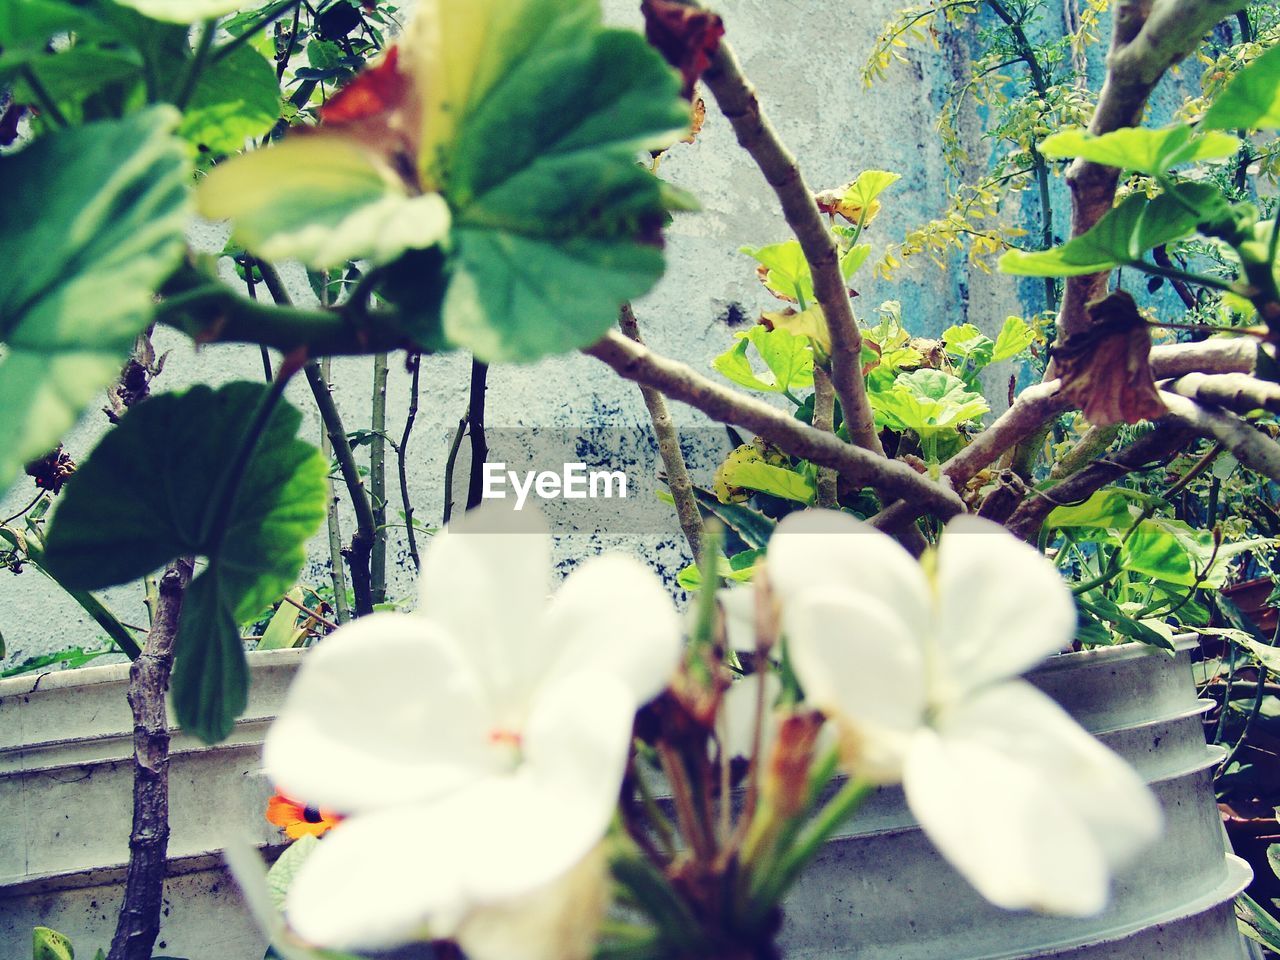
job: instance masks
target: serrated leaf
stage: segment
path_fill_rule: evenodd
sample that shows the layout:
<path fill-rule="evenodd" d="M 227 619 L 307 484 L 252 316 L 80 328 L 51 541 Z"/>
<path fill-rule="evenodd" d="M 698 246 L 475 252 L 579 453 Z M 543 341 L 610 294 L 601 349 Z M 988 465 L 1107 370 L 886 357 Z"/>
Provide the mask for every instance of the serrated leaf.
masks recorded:
<path fill-rule="evenodd" d="M 277 406 L 241 479 L 231 517 L 213 516 L 224 465 L 232 461 L 267 387 L 259 384 L 233 383 L 215 391 L 201 385 L 183 393 L 156 396 L 130 410 L 115 429 L 106 435 L 65 486 L 48 532 L 44 564 L 59 581 L 71 589 L 96 589 L 140 578 L 179 555 L 208 555 L 209 565 L 193 580 L 182 610 L 174 671 L 174 698 L 180 725 L 210 742 L 225 736 L 244 701 L 247 678 L 238 627 L 292 586 L 305 557 L 305 542 L 323 521 L 328 494 L 326 461 L 316 449 L 295 437 L 301 416 L 289 405 Z"/>
<path fill-rule="evenodd" d="M 746 246 L 740 248 L 740 252 L 749 256 L 764 268 L 763 282 L 768 289 L 783 297 L 797 302 L 803 307 L 814 299 L 813 285 L 809 266 L 798 241 L 791 240 L 754 248 Z"/>
<path fill-rule="evenodd" d="M 776 521 L 755 510 L 740 504 L 723 504 L 710 490 L 694 485 L 693 490 L 700 507 L 714 515 L 737 534 L 750 548 L 763 549 L 776 526 Z"/>
<path fill-rule="evenodd" d="M 451 216 L 439 194 L 412 195 L 405 183 L 377 153 L 350 138 L 319 132 L 287 139 L 217 166 L 202 183 L 196 196 L 201 214 L 213 220 L 231 219 L 233 239 L 266 259 L 297 259 L 314 268 L 338 267 L 355 258 L 381 263 L 395 259 L 407 249 L 431 248 L 447 235 Z"/>
<path fill-rule="evenodd" d="M 1016 356 L 1028 348 L 1035 341 L 1035 330 L 1019 316 L 1008 316 L 995 341 L 992 362 L 999 362 Z"/>
<path fill-rule="evenodd" d="M 1200 128 L 1208 130 L 1261 129 L 1280 129 L 1280 47 L 1273 47 L 1263 53 L 1237 74 L 1217 98 L 1201 121 Z"/>
<path fill-rule="evenodd" d="M 138 333 L 151 321 L 154 293 L 181 260 L 188 213 L 189 161 L 182 145 L 169 134 L 179 115 L 166 106 L 136 114 L 124 120 L 95 123 L 43 136 L 19 153 L 0 158 L 0 181 L 6 185 L 6 200 L 0 207 L 0 304 L 0 341 L 8 348 L 0 364 L 0 488 L 6 487 L 23 463 L 51 449 L 82 412 L 117 377 Z"/>
<path fill-rule="evenodd" d="M 901 178 L 901 174 L 880 170 L 864 170 L 852 183 L 844 193 L 844 202 L 866 209 L 882 192 Z"/>
<path fill-rule="evenodd" d="M 1147 173 L 1159 178 L 1178 165 L 1203 160 L 1223 159 L 1234 155 L 1241 145 L 1238 138 L 1216 131 L 1197 133 L 1187 124 L 1175 124 L 1162 128 L 1125 127 L 1096 137 L 1083 128 L 1063 130 L 1045 139 L 1040 146 L 1040 151 L 1045 157 L 1062 158 L 1076 157 L 1125 170 Z"/>
<path fill-rule="evenodd" d="M 944 331 L 942 338 L 943 345 L 949 355 L 967 366 L 967 375 L 973 376 L 992 362 L 994 358 L 994 342 L 971 323 L 953 326 Z"/>
<path fill-rule="evenodd" d="M 808 338 L 781 328 L 770 330 L 756 325 L 747 331 L 736 334 L 737 342 L 732 348 L 711 361 L 713 368 L 732 381 L 748 388 L 769 392 L 784 393 L 792 389 L 813 386 L 813 353 Z M 767 378 L 756 375 L 747 356 L 748 345 L 753 347 L 772 375 Z"/>
<path fill-rule="evenodd" d="M 1037 252 L 1010 250 L 999 259 L 999 268 L 1006 273 L 1034 276 L 1073 276 L 1102 272 L 1140 260 L 1147 251 L 1157 246 L 1181 239 L 1194 233 L 1197 225 L 1215 214 L 1223 203 L 1220 191 L 1215 187 L 1203 184 L 1178 184 L 1179 197 L 1164 193 L 1152 199 L 1141 193 L 1132 194 L 1103 216 L 1089 231 L 1059 247 Z"/>
<path fill-rule="evenodd" d="M 869 395 L 872 406 L 877 413 L 889 417 L 891 422 L 911 430 L 923 437 L 935 436 L 977 419 L 989 411 L 989 406 L 981 396 L 970 389 L 961 379 L 938 370 L 921 369 L 907 373 L 900 373 L 895 379 L 891 389 Z"/>

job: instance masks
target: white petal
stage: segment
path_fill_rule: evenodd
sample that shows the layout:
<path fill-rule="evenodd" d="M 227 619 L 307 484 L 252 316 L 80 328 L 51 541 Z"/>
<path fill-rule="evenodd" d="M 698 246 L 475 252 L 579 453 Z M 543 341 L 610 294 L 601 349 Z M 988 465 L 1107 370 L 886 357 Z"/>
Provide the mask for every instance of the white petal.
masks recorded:
<path fill-rule="evenodd" d="M 774 706 L 781 692 L 781 681 L 775 671 L 770 669 L 762 673 L 758 672 L 734 681 L 725 695 L 717 721 L 717 731 L 722 749 L 729 758 L 750 758 L 754 741 L 757 708 L 762 702 L 764 711 L 761 720 L 761 758 L 767 757 L 777 733 L 777 724 L 774 712 Z M 763 682 L 764 689 L 762 698 L 760 691 Z"/>
<path fill-rule="evenodd" d="M 436 914 L 457 917 L 465 908 L 459 876 L 450 867 L 461 860 L 466 835 L 436 816 L 433 806 L 396 808 L 349 818 L 325 836 L 303 865 L 287 891 L 286 918 L 293 931 L 312 944 L 339 949 L 382 949 L 438 935 L 428 927 Z"/>
<path fill-rule="evenodd" d="M 423 557 L 419 612 L 449 629 L 459 640 L 497 702 L 519 710 L 546 665 L 541 651 L 531 648 L 530 637 L 544 610 L 550 585 L 551 543 L 542 514 L 532 509 L 516 513 L 494 501 L 488 501 L 452 523 L 432 540 Z"/>
<path fill-rule="evenodd" d="M 788 515 L 779 525 L 769 541 L 766 570 L 784 611 L 793 597 L 809 587 L 838 586 L 874 597 L 897 611 L 912 633 L 921 636 L 931 629 L 934 604 L 930 587 L 918 562 L 890 537 L 844 513 L 826 510 L 809 510 Z"/>
<path fill-rule="evenodd" d="M 988 901 L 1008 909 L 1030 909 L 1066 915 L 1087 916 L 1101 911 L 1107 902 L 1107 865 L 1098 844 L 1077 812 L 1050 788 L 1035 768 L 1021 764 L 980 740 L 946 738 L 925 727 L 914 736 L 904 769 L 904 788 L 910 810 L 942 854 Z"/>
<path fill-rule="evenodd" d="M 601 842 L 561 878 L 531 894 L 495 905 L 480 907 L 470 912 L 454 935 L 470 960 L 584 960 L 592 956 L 599 927 L 608 906 L 608 867 L 605 845 Z"/>
<path fill-rule="evenodd" d="M 938 723 L 944 737 L 981 740 L 1030 770 L 1084 822 L 1096 841 L 1107 863 L 1114 868 L 1125 864 L 1160 836 L 1164 818 L 1156 797 L 1131 766 L 1080 727 L 1058 704 L 1026 682 L 1016 681 L 994 686 L 963 706 L 940 716 Z"/>
<path fill-rule="evenodd" d="M 549 679 L 578 670 L 605 672 L 620 678 L 631 689 L 633 705 L 645 703 L 666 688 L 676 667 L 681 647 L 680 621 L 668 592 L 656 575 L 641 562 L 621 554 L 609 554 L 588 560 L 571 573 L 550 604 L 537 632 L 538 643 L 552 664 L 546 674 Z"/>
<path fill-rule="evenodd" d="M 846 762 L 858 764 L 860 774 L 880 780 L 894 779 L 910 734 L 922 723 L 926 703 L 924 665 L 921 648 L 899 612 L 871 596 L 829 586 L 804 591 L 783 608 L 783 620 L 789 659 L 809 703 L 827 713 L 840 726 Z"/>
<path fill-rule="evenodd" d="M 940 696 L 958 696 L 985 683 L 1014 677 L 1070 643 L 1076 630 L 1076 614 L 1070 591 L 1053 565 L 1036 550 L 993 523 L 970 515 L 953 519 L 944 530 L 937 558 L 938 634 Z"/>
<path fill-rule="evenodd" d="M 737 584 L 717 590 L 717 599 L 723 618 L 727 643 L 730 649 L 741 652 L 755 653 L 757 649 L 755 625 L 755 587 L 743 584 Z"/>
<path fill-rule="evenodd" d="M 264 765 L 269 778 L 288 795 L 307 803 L 348 813 L 428 798 L 452 790 L 485 774 L 492 762 L 488 738 L 491 714 L 482 689 L 451 638 L 422 617 L 379 612 L 344 625 L 309 653 L 291 686 L 283 711 L 269 730 L 264 747 Z"/>

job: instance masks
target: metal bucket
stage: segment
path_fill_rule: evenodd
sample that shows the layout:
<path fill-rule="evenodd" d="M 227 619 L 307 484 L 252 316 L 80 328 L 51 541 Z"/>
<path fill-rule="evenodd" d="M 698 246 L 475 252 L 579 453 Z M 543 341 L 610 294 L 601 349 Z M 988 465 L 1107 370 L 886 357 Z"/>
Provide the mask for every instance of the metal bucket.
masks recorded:
<path fill-rule="evenodd" d="M 1083 920 L 1001 910 L 987 903 L 943 860 L 916 825 L 898 788 L 881 789 L 802 877 L 787 902 L 782 940 L 787 960 L 1027 960 L 1045 958 L 1104 960 L 1243 960 L 1250 956 L 1236 927 L 1232 901 L 1252 877 L 1248 865 L 1229 853 L 1210 782 L 1222 751 L 1205 744 L 1200 719 L 1210 703 L 1197 699 L 1190 671 L 1191 640 L 1179 643 L 1176 656 L 1135 644 L 1056 657 L 1028 677 L 1139 771 L 1159 796 L 1167 819 L 1164 839 L 1115 880 L 1111 902 L 1103 914 Z"/>

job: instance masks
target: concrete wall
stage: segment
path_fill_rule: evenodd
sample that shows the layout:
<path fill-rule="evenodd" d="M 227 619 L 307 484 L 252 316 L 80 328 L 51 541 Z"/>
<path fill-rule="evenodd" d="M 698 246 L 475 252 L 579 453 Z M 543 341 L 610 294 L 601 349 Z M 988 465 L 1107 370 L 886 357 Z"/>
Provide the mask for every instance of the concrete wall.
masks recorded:
<path fill-rule="evenodd" d="M 808 181 L 815 189 L 834 187 L 870 167 L 901 171 L 906 177 L 883 197 L 884 210 L 868 235 L 878 250 L 913 226 L 939 214 L 947 203 L 946 174 L 933 128 L 947 82 L 963 65 L 973 38 L 960 36 L 939 51 L 907 52 L 911 64 L 898 66 L 875 90 L 865 90 L 859 74 L 873 37 L 901 0 L 727 0 L 720 4 L 730 38 L 782 137 L 800 159 Z M 668 237 L 669 272 L 657 290 L 635 306 L 644 333 L 653 348 L 702 369 L 731 343 L 732 317 L 751 318 L 774 304 L 755 280 L 753 264 L 736 249 L 785 239 L 788 232 L 770 190 L 712 105 L 699 141 L 674 147 L 661 165 L 661 174 L 698 196 L 703 212 L 679 217 Z M 613 428 L 633 433 L 638 444 L 647 445 L 648 424 L 638 391 L 589 357 L 567 356 L 528 366 L 500 366 L 490 372 L 488 419 L 491 427 Z M 889 282 L 861 275 L 855 309 L 867 316 L 885 298 L 902 301 L 904 322 L 917 335 L 936 335 L 948 325 L 968 320 L 991 332 L 1007 314 L 1020 311 L 1015 281 L 971 270 L 959 257 L 943 272 L 921 257 Z M 6 666 L 36 654 L 96 640 L 101 632 L 59 588 L 30 569 L 19 577 L 0 573 L 0 629 L 9 645 Z M 411 488 L 419 517 L 438 523 L 447 440 L 465 410 L 469 363 L 464 355 L 423 358 L 423 400 L 411 451 Z M 162 329 L 155 344 L 170 354 L 156 390 L 263 376 L 257 349 L 215 345 L 197 351 L 185 340 Z M 645 536 L 568 538 L 559 551 L 564 564 L 610 545 L 635 551 L 668 577 L 689 560 L 673 516 L 664 529 Z M 372 362 L 363 358 L 335 360 L 335 392 L 349 429 L 368 427 Z M 693 410 L 674 407 L 680 425 L 703 427 L 690 454 L 709 471 L 726 440 Z M 394 436 L 402 426 L 409 378 L 396 358 L 390 375 L 388 424 Z M 84 459 L 105 427 L 105 418 L 94 410 L 65 442 L 73 458 Z M 402 537 L 392 531 L 392 596 L 411 597 L 414 588 Z M 145 623 L 139 589 L 131 586 L 105 592 L 107 600 L 127 622 Z M 304 435 L 318 441 L 320 427 L 310 395 L 299 377 L 287 397 L 304 412 Z M 606 0 L 607 15 L 618 24 L 639 26 L 635 0 Z M 0 499 L 0 517 L 16 512 L 34 493 L 25 478 Z M 318 536 L 303 577 L 315 583 L 326 575 L 327 550 Z M 220 231 L 205 226 L 192 236 L 200 246 L 220 249 Z M 311 298 L 298 270 L 290 275 L 299 299 Z M 973 126 L 975 152 L 985 150 Z M 345 533 L 354 529 L 349 513 L 344 516 Z"/>

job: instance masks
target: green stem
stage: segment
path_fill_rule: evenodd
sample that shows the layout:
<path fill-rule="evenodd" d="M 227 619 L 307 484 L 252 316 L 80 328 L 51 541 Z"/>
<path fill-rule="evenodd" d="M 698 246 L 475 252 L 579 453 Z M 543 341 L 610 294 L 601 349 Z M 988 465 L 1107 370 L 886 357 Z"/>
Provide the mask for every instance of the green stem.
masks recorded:
<path fill-rule="evenodd" d="M 1214 277 L 1195 274 L 1173 267 L 1165 267 L 1142 260 L 1136 260 L 1128 263 L 1127 265 L 1147 274 L 1178 280 L 1188 284 L 1193 284 L 1207 287 L 1225 292 L 1240 292 L 1233 283 Z"/>
<path fill-rule="evenodd" d="M 27 559 L 46 576 L 65 590 L 76 602 L 107 634 L 112 641 L 132 660 L 136 660 L 141 654 L 141 649 L 129 631 L 112 611 L 93 594 L 87 591 L 69 589 L 50 573 L 43 563 L 43 545 L 34 531 L 29 531 L 25 536 Z"/>
<path fill-rule="evenodd" d="M 388 363 L 388 353 L 381 352 L 374 355 L 371 424 L 373 434 L 369 449 L 370 493 L 374 523 L 374 535 L 371 558 L 371 593 L 374 604 L 386 602 L 386 569 L 387 547 L 386 513 L 386 422 Z"/>
<path fill-rule="evenodd" d="M 226 533 L 244 475 L 288 382 L 296 368 L 285 362 L 259 403 L 254 415 L 235 452 L 219 477 L 210 499 L 211 507 L 205 514 L 200 542 L 209 544 L 205 554 L 211 558 L 217 556 Z"/>
<path fill-rule="evenodd" d="M 212 51 L 209 62 L 211 66 L 219 62 L 239 47 L 243 45 L 251 39 L 260 31 L 264 29 L 283 14 L 299 5 L 300 0 L 278 0 L 280 1 L 265 9 L 262 16 L 240 34 L 234 37 L 225 44 Z"/>
<path fill-rule="evenodd" d="M 187 70 L 178 94 L 173 104 L 181 110 L 187 107 L 195 91 L 202 73 L 209 59 L 216 33 L 216 17 L 205 21 L 192 59 Z"/>
<path fill-rule="evenodd" d="M 874 789 L 874 785 L 868 781 L 857 779 L 848 782 L 827 804 L 796 843 L 784 852 L 777 864 L 765 877 L 765 882 L 758 888 L 755 899 L 755 910 L 765 914 L 784 896 L 801 872 L 819 851 L 821 847 L 849 817 L 853 815 Z"/>
<path fill-rule="evenodd" d="M 342 552 L 342 536 L 340 519 L 338 511 L 338 497 L 331 491 L 328 496 L 326 514 L 330 561 L 330 575 L 333 589 L 335 613 L 339 624 L 347 622 L 352 618 L 347 595 L 347 583 Z M 321 430 L 321 450 L 327 463 L 334 454 L 327 429 L 323 424 Z M 331 360 L 325 357 L 320 363 L 320 372 L 322 380 L 327 383 L 331 374 Z"/>
<path fill-rule="evenodd" d="M 29 64 L 23 64 L 19 69 L 19 75 L 31 89 L 41 113 L 46 115 L 56 126 L 64 128 L 68 126 L 68 121 L 59 109 L 52 97 L 37 76 Z"/>

